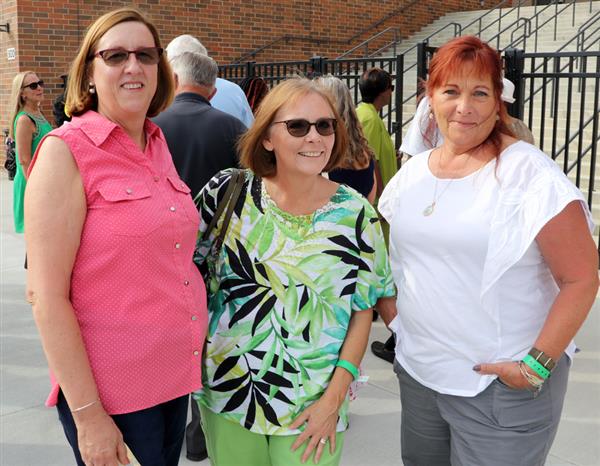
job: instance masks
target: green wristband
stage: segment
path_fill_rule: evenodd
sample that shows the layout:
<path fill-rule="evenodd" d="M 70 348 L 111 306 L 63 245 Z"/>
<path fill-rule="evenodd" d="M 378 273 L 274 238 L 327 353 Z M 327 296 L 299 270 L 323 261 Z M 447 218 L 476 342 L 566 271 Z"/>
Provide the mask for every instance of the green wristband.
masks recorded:
<path fill-rule="evenodd" d="M 352 375 L 354 380 L 358 379 L 360 375 L 358 368 L 353 364 L 347 360 L 339 359 L 336 364 L 337 367 L 341 367 L 347 371 Z"/>
<path fill-rule="evenodd" d="M 547 369 L 532 356 L 529 354 L 522 359 L 522 361 L 544 380 L 548 379 L 550 375 L 550 371 Z"/>

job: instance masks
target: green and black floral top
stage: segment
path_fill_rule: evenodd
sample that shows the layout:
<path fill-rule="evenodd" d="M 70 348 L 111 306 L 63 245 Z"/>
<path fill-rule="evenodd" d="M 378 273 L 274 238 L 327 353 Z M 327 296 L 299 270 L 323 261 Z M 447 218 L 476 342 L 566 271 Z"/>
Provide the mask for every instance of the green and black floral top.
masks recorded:
<path fill-rule="evenodd" d="M 368 201 L 351 188 L 341 185 L 327 204 L 310 215 L 294 216 L 279 209 L 266 192 L 261 179 L 246 171 L 246 180 L 218 257 L 210 247 L 220 227 L 219 223 L 208 240 L 198 242 L 196 261 L 201 264 L 206 256 L 214 275 L 207 285 L 209 294 L 209 327 L 203 374 L 204 386 L 198 400 L 210 409 L 256 433 L 272 435 L 292 435 L 300 432 L 287 428 L 295 417 L 323 394 L 333 373 L 349 324 L 351 312 L 373 308 L 378 298 L 395 295 L 387 253 L 377 214 Z M 201 235 L 210 221 L 231 177 L 231 170 L 225 170 L 216 175 L 200 193 Z M 337 430 L 342 432 L 347 426 L 347 400 L 341 409 Z"/>

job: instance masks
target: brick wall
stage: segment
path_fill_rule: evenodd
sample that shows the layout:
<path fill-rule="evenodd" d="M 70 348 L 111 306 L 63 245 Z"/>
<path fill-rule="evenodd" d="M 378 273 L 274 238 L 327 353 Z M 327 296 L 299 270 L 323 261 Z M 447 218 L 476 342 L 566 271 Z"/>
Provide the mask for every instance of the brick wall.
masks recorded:
<path fill-rule="evenodd" d="M 17 27 L 18 22 L 17 17 L 17 0 L 1 0 L 2 5 L 0 8 L 0 23 L 3 24 L 9 23 L 10 33 L 0 32 L 0 159 L 4 159 L 3 134 L 1 130 L 7 127 L 7 122 L 9 110 L 8 105 L 13 77 L 18 71 L 18 57 L 14 60 L 8 60 L 7 53 L 9 49 L 13 48 L 17 49 L 18 32 Z"/>
<path fill-rule="evenodd" d="M 0 129 L 8 126 L 8 101 L 13 75 L 21 70 L 32 69 L 47 83 L 43 110 L 48 119 L 52 120 L 51 103 L 60 92 L 60 74 L 66 74 L 87 26 L 98 16 L 112 9 L 128 4 L 134 4 L 149 16 L 158 27 L 164 46 L 176 35 L 188 33 L 198 36 L 219 64 L 228 63 L 283 36 L 288 37 L 257 53 L 253 60 L 260 62 L 278 60 L 305 59 L 314 55 L 335 57 L 387 27 L 398 27 L 405 38 L 446 12 L 481 8 L 479 0 L 422 0 L 415 2 L 408 0 L 280 0 L 248 2 L 244 0 L 190 2 L 186 0 L 152 0 L 128 2 L 105 0 L 65 0 L 58 2 L 43 0 L 2 0 L 0 23 L 10 22 L 10 34 L 0 33 Z M 16 60 L 8 62 L 6 48 L 17 48 Z M 486 7 L 496 4 L 497 0 L 486 0 Z"/>

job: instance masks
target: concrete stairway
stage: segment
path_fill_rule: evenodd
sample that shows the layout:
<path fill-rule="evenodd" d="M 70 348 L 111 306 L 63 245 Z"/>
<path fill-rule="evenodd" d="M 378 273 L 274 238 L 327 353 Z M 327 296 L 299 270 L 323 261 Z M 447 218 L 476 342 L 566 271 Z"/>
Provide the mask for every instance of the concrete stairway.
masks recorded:
<path fill-rule="evenodd" d="M 426 39 L 438 30 L 443 30 L 427 40 L 430 46 L 440 46 L 452 38 L 454 29 L 451 23 L 459 23 L 462 28 L 461 35 L 476 34 L 482 28 L 481 38 L 489 42 L 494 47 L 503 49 L 510 44 L 511 40 L 522 36 L 525 22 L 530 21 L 532 29 L 550 19 L 555 14 L 555 6 L 549 7 L 535 19 L 535 15 L 544 8 L 544 6 L 503 9 L 497 10 L 489 14 L 479 22 L 465 27 L 486 12 L 486 10 L 450 13 L 433 22 L 408 39 L 396 44 L 395 51 L 399 54 L 404 54 L 404 86 L 403 99 L 414 93 L 417 86 L 416 65 L 417 55 L 414 45 Z M 540 110 L 542 103 L 541 92 L 534 96 L 532 132 L 536 138 L 536 145 L 543 146 L 545 153 L 551 153 L 553 128 L 556 119 L 556 130 L 557 148 L 561 148 L 566 142 L 567 114 L 571 115 L 569 135 L 574 134 L 578 127 L 581 94 L 573 93 L 570 109 L 566 103 L 567 88 L 566 79 L 560 79 L 558 112 L 550 118 L 550 91 L 546 97 L 546 112 L 542 118 Z M 579 2 L 566 8 L 558 17 L 556 25 L 556 40 L 554 20 L 549 21 L 538 30 L 536 38 L 534 34 L 515 46 L 529 52 L 553 52 L 559 49 L 577 33 L 579 26 L 588 20 L 600 10 L 600 0 L 596 0 L 591 2 Z M 596 162 L 595 188 L 593 194 L 593 214 L 596 224 L 600 226 L 600 162 Z M 593 116 L 594 107 L 593 80 L 589 81 L 585 94 L 584 121 Z M 586 197 L 589 185 L 590 157 L 589 152 L 583 161 L 580 188 Z M 416 103 L 413 97 L 403 104 L 403 121 L 410 119 L 414 114 Z M 569 145 L 569 162 L 576 158 L 578 138 Z M 582 136 L 583 147 L 588 147 L 591 140 L 591 124 Z M 592 71 L 596 69 L 596 62 L 588 59 L 587 70 Z M 577 49 L 574 41 L 561 50 L 570 51 Z M 502 14 L 501 26 L 495 25 L 485 28 L 497 19 Z M 518 19 L 521 28 L 514 32 L 514 27 L 508 27 Z M 596 43 L 591 50 L 596 51 L 600 50 L 600 39 L 594 39 Z M 526 103 L 524 121 L 528 123 L 528 107 Z M 541 85 L 542 79 L 535 79 L 535 89 Z M 540 139 L 542 124 L 545 132 L 543 142 Z M 391 48 L 381 56 L 393 56 Z M 575 169 L 568 175 L 575 181 Z M 498 30 L 508 29 L 497 38 Z M 561 155 L 556 161 L 562 166 L 563 159 Z M 566 4 L 558 4 L 558 10 L 565 8 Z M 573 79 L 573 87 L 576 88 L 577 79 Z M 598 238 L 598 227 L 594 237 Z M 597 32 L 595 38 L 600 37 Z"/>

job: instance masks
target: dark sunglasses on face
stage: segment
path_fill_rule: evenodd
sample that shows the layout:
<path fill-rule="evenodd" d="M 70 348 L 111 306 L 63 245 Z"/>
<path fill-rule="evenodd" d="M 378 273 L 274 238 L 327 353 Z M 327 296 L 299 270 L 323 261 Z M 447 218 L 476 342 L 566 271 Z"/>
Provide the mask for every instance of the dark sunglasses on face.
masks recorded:
<path fill-rule="evenodd" d="M 121 48 L 109 49 L 100 51 L 94 54 L 94 57 L 100 57 L 107 66 L 119 66 L 125 63 L 128 59 L 130 54 L 134 54 L 138 62 L 144 65 L 154 65 L 158 63 L 163 52 L 163 49 L 159 47 L 149 47 L 145 48 L 141 48 L 136 50 L 126 50 Z"/>
<path fill-rule="evenodd" d="M 44 81 L 42 80 L 38 80 L 40 81 L 30 83 L 26 85 L 22 86 L 22 89 L 29 88 L 32 90 L 36 90 L 39 87 L 43 87 L 44 85 Z"/>
<path fill-rule="evenodd" d="M 316 131 L 323 136 L 328 136 L 334 134 L 335 132 L 337 122 L 336 119 L 330 118 L 321 118 L 312 123 L 305 119 L 294 119 L 272 122 L 275 124 L 284 123 L 289 134 L 295 137 L 302 137 L 308 134 L 311 126 L 315 126 Z"/>

